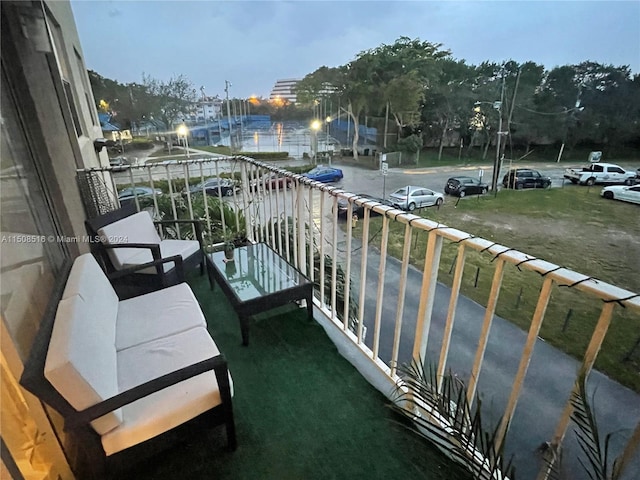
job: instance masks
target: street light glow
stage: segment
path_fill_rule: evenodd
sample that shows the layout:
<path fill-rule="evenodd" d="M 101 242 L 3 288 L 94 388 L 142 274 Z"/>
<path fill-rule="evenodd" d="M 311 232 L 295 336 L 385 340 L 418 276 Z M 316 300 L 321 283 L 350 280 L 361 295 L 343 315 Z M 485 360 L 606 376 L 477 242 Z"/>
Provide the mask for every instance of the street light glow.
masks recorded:
<path fill-rule="evenodd" d="M 190 155 L 188 141 L 188 135 L 189 131 L 186 125 L 182 124 L 177 128 L 176 132 L 178 135 L 178 137 L 183 137 L 184 141 L 184 145 L 186 150 L 186 154 L 187 158 L 190 158 Z"/>
<path fill-rule="evenodd" d="M 320 130 L 321 126 L 321 122 L 318 120 L 314 120 L 311 124 L 311 128 L 316 131 Z"/>

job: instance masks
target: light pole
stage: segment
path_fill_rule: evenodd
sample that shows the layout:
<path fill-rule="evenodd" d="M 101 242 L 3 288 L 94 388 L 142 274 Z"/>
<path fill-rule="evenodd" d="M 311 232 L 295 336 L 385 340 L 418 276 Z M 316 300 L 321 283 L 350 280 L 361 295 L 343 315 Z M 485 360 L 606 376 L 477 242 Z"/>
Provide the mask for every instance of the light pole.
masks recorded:
<path fill-rule="evenodd" d="M 177 132 L 178 136 L 182 136 L 184 138 L 184 142 L 186 150 L 186 154 L 187 158 L 191 158 L 190 157 L 188 142 L 188 135 L 189 131 L 185 124 L 183 124 L 178 127 Z"/>
<path fill-rule="evenodd" d="M 225 80 L 225 88 L 227 107 L 228 124 L 229 128 L 230 148 L 232 154 L 234 150 L 233 147 L 233 141 L 231 121 L 231 113 L 229 99 L 229 95 L 228 90 L 230 86 L 232 86 L 231 82 Z"/>
<path fill-rule="evenodd" d="M 329 149 L 329 137 L 330 137 L 329 133 L 331 118 L 332 117 L 328 116 L 326 118 L 326 134 L 325 151 L 326 149 L 328 156 L 329 154 L 329 165 L 331 165 L 331 155 Z"/>
<path fill-rule="evenodd" d="M 321 121 L 317 120 L 312 121 L 311 125 L 312 139 L 312 144 L 313 164 L 317 164 L 318 142 L 318 132 L 321 128 Z"/>

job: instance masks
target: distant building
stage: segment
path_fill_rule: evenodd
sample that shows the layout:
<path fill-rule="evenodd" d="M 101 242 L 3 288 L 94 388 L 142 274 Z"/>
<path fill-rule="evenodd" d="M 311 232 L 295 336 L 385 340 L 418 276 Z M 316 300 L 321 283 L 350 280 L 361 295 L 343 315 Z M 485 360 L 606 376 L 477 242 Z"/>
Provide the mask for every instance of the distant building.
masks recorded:
<path fill-rule="evenodd" d="M 297 97 L 296 99 L 295 87 L 301 79 L 281 79 L 277 80 L 270 94 L 270 100 L 274 100 L 278 99 L 285 100 L 291 103 L 296 103 Z"/>
<path fill-rule="evenodd" d="M 194 104 L 194 108 L 191 117 L 192 121 L 200 122 L 204 121 L 207 122 L 211 122 L 218 118 L 221 114 L 222 108 L 222 100 L 216 96 L 214 97 L 207 97 L 203 97 Z"/>

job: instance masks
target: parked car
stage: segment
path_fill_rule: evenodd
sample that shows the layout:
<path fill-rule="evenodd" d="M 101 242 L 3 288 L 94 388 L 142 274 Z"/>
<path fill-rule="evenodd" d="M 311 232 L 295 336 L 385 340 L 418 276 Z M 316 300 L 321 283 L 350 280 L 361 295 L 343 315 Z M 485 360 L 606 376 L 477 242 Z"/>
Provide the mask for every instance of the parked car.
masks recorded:
<path fill-rule="evenodd" d="M 338 199 L 337 205 L 338 217 L 343 218 L 347 218 L 349 203 L 346 199 Z M 375 201 L 384 205 L 393 206 L 393 204 L 388 200 L 382 198 L 376 197 L 366 193 L 360 193 L 356 194 L 362 199 L 365 199 L 371 201 Z M 352 214 L 358 218 L 364 218 L 364 213 L 365 208 L 364 206 L 353 203 Z M 370 212 L 370 216 L 379 216 L 380 214 L 372 210 Z"/>
<path fill-rule="evenodd" d="M 195 185 L 191 185 L 188 190 L 192 196 L 193 195 L 202 194 L 203 190 L 207 195 L 214 196 L 231 196 L 239 191 L 239 187 L 233 180 L 225 178 L 214 177 Z M 185 188 L 182 192 L 183 196 L 187 196 L 187 189 Z"/>
<path fill-rule="evenodd" d="M 118 156 L 116 157 L 110 158 L 110 167 L 111 165 L 113 171 L 122 171 L 124 170 L 130 166 L 129 162 L 127 158 L 122 156 Z"/>
<path fill-rule="evenodd" d="M 151 197 L 155 194 L 157 196 L 162 195 L 162 191 L 159 189 L 153 189 L 149 187 L 141 186 L 135 187 L 129 187 L 124 189 L 119 192 L 118 197 L 121 204 L 133 201 L 135 197 L 139 198 Z"/>
<path fill-rule="evenodd" d="M 634 185 L 637 173 L 632 171 L 627 171 L 618 165 L 606 163 L 593 163 L 583 167 L 572 167 L 565 169 L 564 178 L 570 180 L 573 184 L 577 184 L 591 186 L 595 184 L 619 184 Z"/>
<path fill-rule="evenodd" d="M 454 177 L 448 179 L 444 189 L 445 193 L 461 197 L 468 195 L 481 194 L 487 193 L 488 189 L 488 184 L 480 182 L 479 180 L 466 176 L 460 176 Z"/>
<path fill-rule="evenodd" d="M 279 176 L 277 173 L 273 172 L 263 176 L 261 179 L 251 181 L 251 191 L 255 191 L 261 188 L 265 188 L 268 190 L 275 190 L 276 188 L 280 190 L 286 189 L 291 187 L 293 183 L 293 179 L 291 177 Z"/>
<path fill-rule="evenodd" d="M 551 186 L 551 178 L 540 174 L 537 170 L 519 168 L 510 170 L 503 178 L 502 183 L 505 188 L 514 188 L 519 190 L 526 188 L 547 188 Z"/>
<path fill-rule="evenodd" d="M 419 186 L 406 186 L 397 190 L 390 195 L 389 199 L 393 206 L 405 210 L 412 211 L 416 208 L 420 208 L 434 205 L 439 206 L 444 202 L 444 194 Z"/>
<path fill-rule="evenodd" d="M 628 186 L 624 186 L 619 185 L 615 186 L 608 186 L 603 188 L 600 195 L 607 199 L 611 199 L 625 201 L 637 204 L 640 204 L 640 185 Z"/>
<path fill-rule="evenodd" d="M 343 178 L 343 173 L 341 169 L 321 165 L 314 168 L 308 172 L 304 173 L 303 176 L 316 181 L 325 183 L 338 181 Z"/>

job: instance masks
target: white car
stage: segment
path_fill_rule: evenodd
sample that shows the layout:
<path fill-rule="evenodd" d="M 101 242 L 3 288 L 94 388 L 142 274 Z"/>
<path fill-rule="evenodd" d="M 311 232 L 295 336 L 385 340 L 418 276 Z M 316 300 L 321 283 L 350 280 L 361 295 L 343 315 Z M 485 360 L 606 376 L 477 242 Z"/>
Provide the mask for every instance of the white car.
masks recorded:
<path fill-rule="evenodd" d="M 608 199 L 612 199 L 630 202 L 633 203 L 640 204 L 640 185 L 633 186 L 608 186 L 602 189 L 601 196 Z"/>
<path fill-rule="evenodd" d="M 389 197 L 389 201 L 398 208 L 405 210 L 412 211 L 416 208 L 426 207 L 435 205 L 440 206 L 444 201 L 444 195 L 442 194 L 426 188 L 417 186 L 405 186 L 392 193 Z"/>

